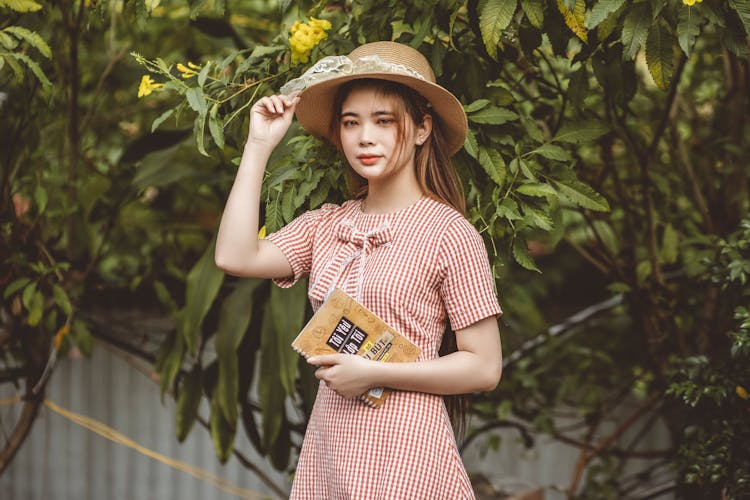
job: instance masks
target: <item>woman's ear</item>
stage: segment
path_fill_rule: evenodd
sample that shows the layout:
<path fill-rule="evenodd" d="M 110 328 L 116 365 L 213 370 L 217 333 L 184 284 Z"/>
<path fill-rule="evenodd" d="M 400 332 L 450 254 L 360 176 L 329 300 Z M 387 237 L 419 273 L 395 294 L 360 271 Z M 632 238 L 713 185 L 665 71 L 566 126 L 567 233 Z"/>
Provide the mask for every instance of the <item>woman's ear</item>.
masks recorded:
<path fill-rule="evenodd" d="M 432 115 L 426 114 L 423 118 L 422 122 L 416 126 L 416 131 L 415 144 L 421 146 L 426 142 L 430 135 L 432 131 Z"/>

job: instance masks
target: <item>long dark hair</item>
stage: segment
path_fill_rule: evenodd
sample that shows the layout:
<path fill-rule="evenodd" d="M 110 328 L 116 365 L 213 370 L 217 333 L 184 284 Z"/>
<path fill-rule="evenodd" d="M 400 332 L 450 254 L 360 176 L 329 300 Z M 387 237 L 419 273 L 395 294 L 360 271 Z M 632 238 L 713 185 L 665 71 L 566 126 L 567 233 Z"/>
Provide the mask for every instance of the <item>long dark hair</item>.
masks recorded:
<path fill-rule="evenodd" d="M 381 96 L 389 98 L 393 96 L 396 107 L 395 112 L 399 126 L 399 147 L 403 149 L 407 133 L 406 120 L 407 114 L 414 124 L 421 124 L 427 114 L 432 117 L 432 129 L 428 140 L 422 145 L 417 147 L 414 160 L 417 180 L 421 189 L 426 195 L 451 206 L 464 215 L 466 214 L 464 193 L 457 174 L 450 160 L 441 126 L 439 117 L 434 114 L 428 100 L 413 89 L 395 82 L 375 79 L 358 79 L 343 84 L 338 90 L 334 100 L 334 115 L 331 124 L 330 137 L 335 138 L 335 146 L 341 149 L 340 136 L 340 127 L 342 106 L 346 98 L 353 90 L 361 88 L 372 88 Z M 471 398 L 469 394 L 444 395 L 446 409 L 458 441 L 463 439 Z M 364 198 L 368 191 L 367 181 L 351 169 L 347 169 L 349 188 L 354 198 Z M 447 324 L 438 353 L 443 356 L 458 351 L 455 331 L 454 333 Z"/>

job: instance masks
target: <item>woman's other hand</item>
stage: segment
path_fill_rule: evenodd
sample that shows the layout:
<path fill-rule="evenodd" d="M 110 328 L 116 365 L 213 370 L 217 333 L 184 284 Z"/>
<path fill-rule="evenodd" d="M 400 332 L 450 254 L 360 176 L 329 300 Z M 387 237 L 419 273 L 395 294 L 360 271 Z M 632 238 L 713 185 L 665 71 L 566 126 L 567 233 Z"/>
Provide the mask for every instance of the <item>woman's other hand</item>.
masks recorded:
<path fill-rule="evenodd" d="M 316 377 L 325 382 L 327 386 L 343 397 L 348 399 L 358 397 L 367 391 L 372 387 L 371 369 L 375 361 L 369 360 L 357 355 L 345 354 L 329 354 L 315 356 L 308 359 L 308 363 L 319 367 L 315 373 Z"/>

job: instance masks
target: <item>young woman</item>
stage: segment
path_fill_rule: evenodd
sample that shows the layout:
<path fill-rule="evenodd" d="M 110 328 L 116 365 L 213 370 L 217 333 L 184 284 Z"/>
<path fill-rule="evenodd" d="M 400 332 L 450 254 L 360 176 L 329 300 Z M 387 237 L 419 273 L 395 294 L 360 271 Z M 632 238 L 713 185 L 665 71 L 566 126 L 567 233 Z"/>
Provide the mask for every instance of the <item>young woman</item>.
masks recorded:
<path fill-rule="evenodd" d="M 485 247 L 479 234 L 462 214 L 465 200 L 449 158 L 465 143 L 467 119 L 457 98 L 437 84 L 428 63 L 418 51 L 392 41 L 364 44 L 347 56 L 327 57 L 283 89 L 294 93 L 263 97 L 252 107 L 248 142 L 220 224 L 216 250 L 216 265 L 237 276 L 273 278 L 279 286 L 290 286 L 303 276 L 310 276 L 308 296 L 315 311 L 336 286 L 344 290 L 421 348 L 420 360 L 412 363 L 383 363 L 345 354 L 323 355 L 310 358 L 321 384 L 305 436 L 291 495 L 301 499 L 456 499 L 475 498 L 460 457 L 442 396 L 494 389 L 501 375 L 501 350 L 496 317 L 501 314 Z M 264 240 L 257 240 L 261 183 L 268 158 L 290 125 L 295 112 L 304 129 L 337 145 L 349 162 L 354 180 L 353 199 L 340 205 L 328 204 L 306 213 Z M 357 398 L 374 386 L 396 389 L 380 408 L 372 409 Z M 455 332 L 456 351 L 440 357 L 438 353 L 447 325 Z"/>

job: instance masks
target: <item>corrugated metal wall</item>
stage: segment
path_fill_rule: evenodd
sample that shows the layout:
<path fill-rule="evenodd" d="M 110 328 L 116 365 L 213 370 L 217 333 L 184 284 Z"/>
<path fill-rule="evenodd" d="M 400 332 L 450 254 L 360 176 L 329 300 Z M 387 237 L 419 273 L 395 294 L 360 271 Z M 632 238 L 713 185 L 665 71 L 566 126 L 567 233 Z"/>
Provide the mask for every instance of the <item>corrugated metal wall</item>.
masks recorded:
<path fill-rule="evenodd" d="M 235 495 L 223 492 L 215 487 L 119 444 L 114 443 L 43 407 L 30 435 L 10 466 L 0 478 L 0 500 L 177 500 L 237 499 Z M 204 469 L 225 479 L 232 484 L 268 495 L 272 493 L 253 473 L 238 463 L 233 456 L 225 466 L 218 464 L 208 432 L 197 424 L 183 444 L 178 443 L 175 436 L 174 403 L 166 396 L 162 406 L 158 386 L 122 359 L 98 345 L 90 359 L 66 359 L 59 362 L 48 385 L 47 398 L 62 407 L 100 421 L 141 445 L 164 455 Z M 253 451 L 243 432 L 238 431 L 237 447 L 276 482 L 288 489 L 287 477 L 277 472 Z M 13 409 L 0 407 L 2 419 L 7 426 Z M 13 396 L 6 391 L 0 398 Z"/>

